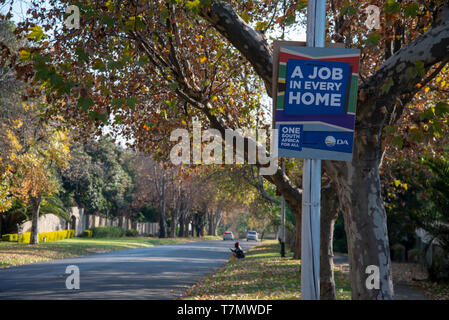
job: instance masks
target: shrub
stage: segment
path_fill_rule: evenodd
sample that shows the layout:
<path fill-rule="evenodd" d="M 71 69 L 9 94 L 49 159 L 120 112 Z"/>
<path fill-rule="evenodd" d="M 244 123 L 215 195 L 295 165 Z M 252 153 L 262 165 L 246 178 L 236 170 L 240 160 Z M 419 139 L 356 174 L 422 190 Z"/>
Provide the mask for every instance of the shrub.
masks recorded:
<path fill-rule="evenodd" d="M 391 247 L 392 259 L 392 260 L 401 262 L 405 260 L 405 256 L 406 248 L 401 244 L 397 243 Z"/>
<path fill-rule="evenodd" d="M 80 235 L 81 237 L 92 238 L 93 236 L 93 231 L 91 230 L 84 230 L 82 234 Z"/>
<path fill-rule="evenodd" d="M 126 236 L 129 237 L 135 237 L 139 235 L 137 230 L 133 229 L 130 229 L 126 231 Z"/>
<path fill-rule="evenodd" d="M 92 237 L 95 238 L 117 238 L 122 237 L 125 235 L 125 231 L 122 227 L 108 226 L 102 226 L 98 227 L 92 228 Z"/>
<path fill-rule="evenodd" d="M 416 262 L 416 263 L 421 261 L 424 255 L 423 251 L 417 248 L 416 248 L 409 250 L 407 253 L 407 258 L 408 262 Z"/>
<path fill-rule="evenodd" d="M 62 240 L 74 237 L 76 231 L 72 230 L 59 230 L 61 231 L 44 232 L 38 234 L 38 239 L 39 243 L 46 242 L 50 242 L 55 241 Z M 19 242 L 26 243 L 30 243 L 31 232 L 26 232 L 24 233 L 20 233 L 19 238 Z M 7 234 L 2 236 L 2 240 L 7 241 L 17 241 L 17 234 Z"/>
<path fill-rule="evenodd" d="M 2 240 L 5 241 L 17 241 L 17 234 L 6 234 L 2 235 Z"/>

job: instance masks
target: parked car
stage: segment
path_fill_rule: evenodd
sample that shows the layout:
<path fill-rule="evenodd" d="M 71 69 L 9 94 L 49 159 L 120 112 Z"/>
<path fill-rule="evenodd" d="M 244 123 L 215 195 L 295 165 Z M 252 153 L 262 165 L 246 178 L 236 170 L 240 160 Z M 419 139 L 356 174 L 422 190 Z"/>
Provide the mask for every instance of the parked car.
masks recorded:
<path fill-rule="evenodd" d="M 258 241 L 258 235 L 256 231 L 250 230 L 247 233 L 247 241 L 252 240 Z"/>
<path fill-rule="evenodd" d="M 223 240 L 234 240 L 234 236 L 232 232 L 230 231 L 226 231 L 223 235 Z"/>

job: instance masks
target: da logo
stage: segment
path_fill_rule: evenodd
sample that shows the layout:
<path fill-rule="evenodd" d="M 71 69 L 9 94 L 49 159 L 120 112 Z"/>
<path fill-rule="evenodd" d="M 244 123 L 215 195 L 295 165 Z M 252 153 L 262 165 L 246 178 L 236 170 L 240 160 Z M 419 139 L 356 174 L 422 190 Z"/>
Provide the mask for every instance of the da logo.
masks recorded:
<path fill-rule="evenodd" d="M 327 136 L 325 139 L 325 142 L 326 146 L 331 147 L 335 146 L 336 142 L 336 141 L 335 137 L 331 136 Z"/>
<path fill-rule="evenodd" d="M 327 147 L 333 147 L 336 145 L 340 146 L 344 145 L 349 146 L 349 144 L 348 140 L 344 139 L 337 139 L 333 136 L 327 136 L 325 139 L 325 143 Z"/>

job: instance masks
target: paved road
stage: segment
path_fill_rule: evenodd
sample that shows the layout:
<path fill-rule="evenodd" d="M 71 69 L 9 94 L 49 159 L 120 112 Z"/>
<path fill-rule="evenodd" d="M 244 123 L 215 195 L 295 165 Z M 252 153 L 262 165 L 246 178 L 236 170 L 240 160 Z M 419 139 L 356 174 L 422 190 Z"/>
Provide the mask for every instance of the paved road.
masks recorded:
<path fill-rule="evenodd" d="M 233 247 L 234 241 L 202 241 L 175 245 L 167 245 L 148 248 L 141 248 L 60 260 L 14 267 L 0 270 L 0 299 L 175 299 L 181 295 L 191 286 L 227 262 L 231 256 L 229 248 Z M 68 290 L 65 285 L 66 279 L 69 275 L 64 272 L 69 264 L 79 266 L 80 274 L 80 290 Z M 255 242 L 242 241 L 241 246 L 245 251 L 254 246 Z"/>

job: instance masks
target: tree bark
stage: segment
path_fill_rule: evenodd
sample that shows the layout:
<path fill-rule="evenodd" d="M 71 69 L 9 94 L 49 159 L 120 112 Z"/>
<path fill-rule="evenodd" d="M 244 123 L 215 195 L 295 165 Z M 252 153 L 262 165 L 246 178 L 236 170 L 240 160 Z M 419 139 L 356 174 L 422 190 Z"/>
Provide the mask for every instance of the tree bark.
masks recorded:
<path fill-rule="evenodd" d="M 334 226 L 338 213 L 338 201 L 335 184 L 331 183 L 326 187 L 322 187 L 320 226 L 320 300 L 336 300 L 335 283 L 334 279 L 333 246 L 333 236 Z"/>
<path fill-rule="evenodd" d="M 184 213 L 185 212 L 181 212 L 179 220 L 179 231 L 178 236 L 180 237 L 184 237 L 185 220 Z"/>
<path fill-rule="evenodd" d="M 338 175 L 333 177 L 338 184 L 338 195 L 343 213 L 348 243 L 348 251 L 350 263 L 350 274 L 352 298 L 358 300 L 393 299 L 394 295 L 391 270 L 390 252 L 388 238 L 385 210 L 381 195 L 381 187 L 378 167 L 379 159 L 369 161 L 356 161 L 338 164 Z M 365 272 L 370 264 L 379 268 L 379 288 L 370 289 L 365 285 L 369 275 Z M 355 152 L 359 148 L 355 147 Z"/>
<path fill-rule="evenodd" d="M 165 200 L 165 190 L 159 202 L 160 219 L 159 222 L 160 227 L 159 234 L 159 238 L 166 238 L 167 236 L 167 229 L 166 214 L 165 209 L 166 211 Z"/>
<path fill-rule="evenodd" d="M 299 212 L 295 212 L 295 225 L 294 240 L 294 244 L 293 259 L 301 259 L 301 244 L 302 224 L 302 217 L 301 212 L 298 208 Z"/>
<path fill-rule="evenodd" d="M 222 217 L 222 212 L 219 210 L 215 210 L 217 211 L 211 211 L 208 215 L 208 235 L 215 236 L 217 236 L 217 229 L 219 224 L 220 224 Z"/>
<path fill-rule="evenodd" d="M 172 213 L 172 217 L 170 227 L 170 237 L 173 238 L 175 237 L 176 231 L 176 226 L 178 222 L 178 217 L 179 213 L 178 210 L 173 210 Z"/>
<path fill-rule="evenodd" d="M 31 229 L 30 244 L 37 244 L 39 243 L 39 239 L 38 234 L 39 224 L 38 226 L 39 220 L 40 206 L 42 197 L 41 196 L 36 198 L 34 197 L 30 197 L 30 202 L 32 210 L 32 224 Z"/>

